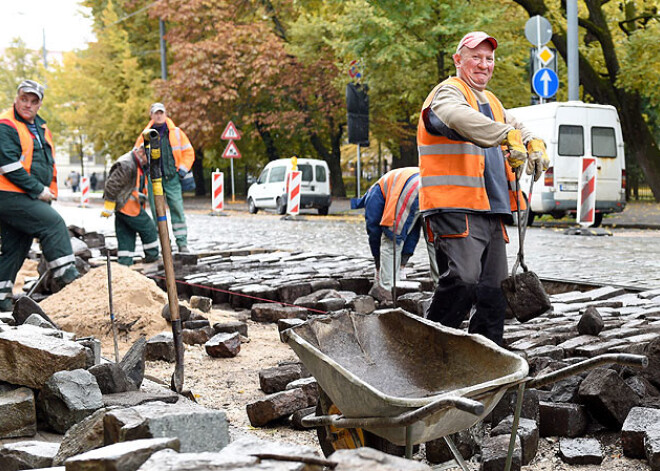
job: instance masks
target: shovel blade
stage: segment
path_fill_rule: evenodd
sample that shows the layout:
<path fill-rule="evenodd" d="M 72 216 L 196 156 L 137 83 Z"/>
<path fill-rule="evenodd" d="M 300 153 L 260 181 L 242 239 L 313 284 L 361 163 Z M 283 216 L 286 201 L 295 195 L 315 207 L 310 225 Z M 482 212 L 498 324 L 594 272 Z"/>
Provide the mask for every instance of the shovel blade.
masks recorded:
<path fill-rule="evenodd" d="M 522 323 L 535 318 L 543 314 L 552 309 L 552 304 L 537 275 L 533 272 L 527 271 L 505 279 L 501 286 L 508 304 L 512 312 L 518 321 Z"/>

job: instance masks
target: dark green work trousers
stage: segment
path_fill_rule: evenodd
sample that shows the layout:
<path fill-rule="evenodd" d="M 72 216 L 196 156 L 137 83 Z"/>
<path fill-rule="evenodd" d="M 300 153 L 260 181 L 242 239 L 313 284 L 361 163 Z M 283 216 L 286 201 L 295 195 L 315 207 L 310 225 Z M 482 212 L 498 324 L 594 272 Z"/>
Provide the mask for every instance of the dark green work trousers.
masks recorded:
<path fill-rule="evenodd" d="M 0 301 L 10 299 L 15 278 L 28 254 L 34 238 L 39 239 L 43 253 L 55 279 L 60 278 L 67 269 L 74 266 L 75 262 L 68 230 L 64 221 L 58 212 L 53 209 L 49 203 L 34 199 L 23 193 L 0 191 L 0 233 L 2 240 L 0 255 Z"/>
<path fill-rule="evenodd" d="M 129 216 L 117 211 L 115 217 L 115 227 L 118 244 L 118 263 L 125 265 L 132 265 L 135 254 L 136 238 L 136 234 L 139 234 L 145 254 L 145 262 L 152 262 L 158 259 L 159 251 L 158 234 L 154 222 L 147 214 L 143 208 L 137 216 Z"/>

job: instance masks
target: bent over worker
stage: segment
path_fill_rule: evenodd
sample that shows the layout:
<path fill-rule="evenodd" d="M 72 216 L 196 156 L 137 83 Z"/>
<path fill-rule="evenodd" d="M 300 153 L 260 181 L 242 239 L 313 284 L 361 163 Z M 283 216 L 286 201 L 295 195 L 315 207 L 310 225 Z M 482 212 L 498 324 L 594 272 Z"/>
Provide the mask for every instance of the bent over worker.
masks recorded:
<path fill-rule="evenodd" d="M 147 157 L 143 145 L 119 158 L 112 166 L 104 189 L 104 208 L 100 216 L 109 217 L 115 212 L 115 228 L 118 244 L 118 263 L 129 266 L 133 264 L 133 258 L 135 254 L 136 234 L 140 236 L 145 254 L 144 263 L 149 263 L 158 260 L 159 251 L 158 246 L 158 233 L 153 221 L 144 210 L 147 197 L 147 180 L 146 175 Z"/>
<path fill-rule="evenodd" d="M 507 275 L 506 244 L 508 240 L 503 221 L 511 216 L 511 211 L 517 209 L 514 171 L 519 175 L 527 161 L 527 171 L 537 179 L 549 164 L 543 141 L 536 138 L 507 112 L 494 94 L 486 90 L 494 69 L 497 40 L 481 31 L 469 33 L 462 38 L 453 57 L 457 75 L 438 84 L 425 100 L 419 121 L 417 135 L 421 180 L 420 207 L 432 230 L 440 276 L 427 314 L 428 318 L 451 327 L 458 327 L 475 305 L 475 311 L 470 320 L 469 332 L 481 334 L 499 344 L 502 343 L 506 303 L 500 284 Z M 523 197 L 519 192 L 519 201 L 524 204 Z"/>
<path fill-rule="evenodd" d="M 186 134 L 168 117 L 165 106 L 161 103 L 153 103 L 150 108 L 150 120 L 145 130 L 154 129 L 158 131 L 161 139 L 161 159 L 163 179 L 163 188 L 170 213 L 173 233 L 180 253 L 188 253 L 187 228 L 184 212 L 181 180 L 190 180 L 190 173 L 195 157 L 194 150 Z M 157 219 L 155 205 L 151 183 L 149 178 L 149 202 L 154 222 Z M 136 149 L 145 143 L 141 133 L 136 142 Z"/>
<path fill-rule="evenodd" d="M 0 255 L 0 311 L 11 310 L 12 289 L 16 276 L 28 254 L 34 238 L 39 239 L 44 256 L 51 271 L 55 287 L 60 289 L 80 276 L 76 267 L 68 230 L 63 219 L 49 204 L 58 197 L 57 172 L 55 162 L 55 150 L 51 133 L 45 122 L 38 114 L 44 95 L 44 87 L 35 81 L 25 80 L 19 84 L 13 107 L 0 114 L 0 221 L 2 244 Z"/>
<path fill-rule="evenodd" d="M 391 290 L 395 278 L 399 280 L 401 271 L 413 254 L 420 236 L 419 203 L 418 196 L 420 184 L 419 171 L 418 167 L 407 167 L 392 170 L 381 177 L 367 192 L 362 198 L 351 201 L 351 209 L 364 208 L 366 225 L 370 248 L 376 264 L 376 280 L 369 294 L 382 301 L 392 299 Z M 396 252 L 394 246 L 394 237 L 396 237 Z"/>

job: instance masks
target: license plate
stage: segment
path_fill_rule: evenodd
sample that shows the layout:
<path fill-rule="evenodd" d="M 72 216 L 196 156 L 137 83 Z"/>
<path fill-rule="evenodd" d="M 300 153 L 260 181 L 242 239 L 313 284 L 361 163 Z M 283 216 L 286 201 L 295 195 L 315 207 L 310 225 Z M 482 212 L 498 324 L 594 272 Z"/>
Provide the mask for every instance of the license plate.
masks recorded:
<path fill-rule="evenodd" d="M 565 184 L 560 184 L 559 186 L 559 190 L 562 191 L 570 191 L 574 192 L 578 190 L 578 185 L 575 183 L 569 183 Z"/>

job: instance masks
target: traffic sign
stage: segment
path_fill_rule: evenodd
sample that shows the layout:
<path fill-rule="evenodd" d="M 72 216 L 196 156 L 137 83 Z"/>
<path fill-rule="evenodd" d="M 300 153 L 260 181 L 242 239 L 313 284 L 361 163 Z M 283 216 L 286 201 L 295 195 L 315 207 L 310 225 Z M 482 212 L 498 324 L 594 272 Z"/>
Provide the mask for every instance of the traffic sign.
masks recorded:
<path fill-rule="evenodd" d="M 539 47 L 549 42 L 552 36 L 552 27 L 550 23 L 546 18 L 536 15 L 528 20 L 525 25 L 525 37 L 535 46 Z"/>
<path fill-rule="evenodd" d="M 240 140 L 241 137 L 232 121 L 229 121 L 226 127 L 221 136 L 221 139 L 226 140 Z"/>
<path fill-rule="evenodd" d="M 236 145 L 234 140 L 230 140 L 224 151 L 222 155 L 223 158 L 228 158 L 232 159 L 237 158 L 235 159 L 241 158 L 241 155 Z"/>
<path fill-rule="evenodd" d="M 354 60 L 349 63 L 349 72 L 348 70 L 349 76 L 353 79 L 361 79 L 362 75 L 360 70 L 361 66 L 360 61 L 358 60 Z"/>
<path fill-rule="evenodd" d="M 537 70 L 532 79 L 532 83 L 535 93 L 542 98 L 548 98 L 554 96 L 557 92 L 559 83 L 557 75 L 553 70 L 546 68 L 542 68 Z"/>
<path fill-rule="evenodd" d="M 551 49 L 546 46 L 544 46 L 537 52 L 537 56 L 541 63 L 544 67 L 546 66 L 554 59 L 555 55 L 552 51 Z"/>

